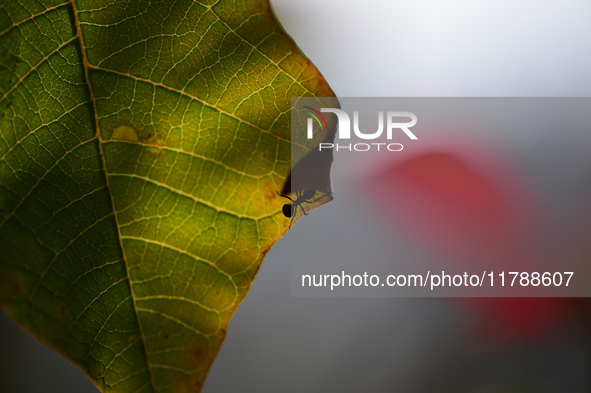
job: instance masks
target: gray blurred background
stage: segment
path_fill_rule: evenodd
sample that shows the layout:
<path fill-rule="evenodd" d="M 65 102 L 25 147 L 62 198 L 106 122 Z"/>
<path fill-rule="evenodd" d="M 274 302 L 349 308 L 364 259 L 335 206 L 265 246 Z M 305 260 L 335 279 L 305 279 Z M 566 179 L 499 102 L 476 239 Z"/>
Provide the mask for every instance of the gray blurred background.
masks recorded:
<path fill-rule="evenodd" d="M 586 334 L 588 325 L 582 316 L 553 327 L 550 332 L 501 337 L 482 329 L 482 318 L 464 303 L 441 299 L 345 298 L 291 298 L 290 258 L 302 244 L 291 244 L 289 232 L 268 254 L 254 282 L 252 289 L 230 323 L 225 341 L 202 392 L 420 392 L 591 392 L 591 359 Z M 591 96 L 591 2 L 570 0 L 537 2 L 526 0 L 466 1 L 316 0 L 272 0 L 281 23 L 340 96 Z M 97 392 L 82 372 L 20 330 L 0 312 L 0 392 Z M 293 230 L 311 233 L 331 216 L 330 203 L 301 220 Z M 539 179 L 546 179 L 547 168 L 542 156 L 530 162 L 529 172 Z M 561 191 L 548 182 L 545 188 L 556 206 L 561 207 Z M 569 155 L 568 145 L 561 147 L 553 161 Z M 542 142 L 532 143 L 535 150 L 548 151 Z M 577 171 L 582 176 L 591 172 L 585 166 Z M 530 307 L 549 307 L 541 303 Z"/>

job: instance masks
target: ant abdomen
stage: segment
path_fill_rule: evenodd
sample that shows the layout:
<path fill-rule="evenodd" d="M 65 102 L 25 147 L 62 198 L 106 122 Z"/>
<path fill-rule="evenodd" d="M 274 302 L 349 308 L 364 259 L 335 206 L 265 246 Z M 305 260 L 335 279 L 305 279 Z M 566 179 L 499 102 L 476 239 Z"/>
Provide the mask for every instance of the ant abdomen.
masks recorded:
<path fill-rule="evenodd" d="M 293 213 L 293 206 L 290 204 L 284 204 L 282 209 L 285 217 L 292 217 Z"/>

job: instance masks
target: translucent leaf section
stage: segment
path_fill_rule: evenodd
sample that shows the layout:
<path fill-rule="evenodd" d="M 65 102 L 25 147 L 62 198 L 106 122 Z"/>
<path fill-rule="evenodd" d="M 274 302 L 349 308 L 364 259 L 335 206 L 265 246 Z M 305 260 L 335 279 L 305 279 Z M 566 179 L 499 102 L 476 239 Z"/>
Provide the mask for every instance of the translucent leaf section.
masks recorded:
<path fill-rule="evenodd" d="M 23 327 L 82 368 L 103 392 L 198 392 L 222 342 L 230 318 L 246 294 L 266 252 L 286 230 L 290 222 L 281 213 L 282 200 L 277 195 L 290 171 L 290 97 L 333 95 L 326 82 L 279 27 L 267 1 L 86 1 L 4 1 L 0 10 L 0 306 Z"/>

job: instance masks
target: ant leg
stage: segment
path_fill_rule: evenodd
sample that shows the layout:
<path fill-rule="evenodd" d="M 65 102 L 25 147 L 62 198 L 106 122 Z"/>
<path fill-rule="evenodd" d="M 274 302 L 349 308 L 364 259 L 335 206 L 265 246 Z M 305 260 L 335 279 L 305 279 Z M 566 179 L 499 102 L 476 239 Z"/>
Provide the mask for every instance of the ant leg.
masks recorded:
<path fill-rule="evenodd" d="M 291 198 L 288 196 L 280 194 L 278 191 L 276 191 L 277 195 L 278 195 L 282 197 L 286 198 L 293 202 L 292 198 Z"/>
<path fill-rule="evenodd" d="M 294 219 L 297 214 L 297 206 L 298 208 L 297 204 L 294 209 L 290 223 L 289 229 L 291 229 L 292 224 Z"/>
<path fill-rule="evenodd" d="M 328 195 L 323 195 L 311 201 L 306 201 L 306 203 L 311 204 L 321 199 L 330 196 Z M 305 210 L 303 206 L 300 206 L 304 214 L 304 215 L 308 215 L 308 214 Z"/>

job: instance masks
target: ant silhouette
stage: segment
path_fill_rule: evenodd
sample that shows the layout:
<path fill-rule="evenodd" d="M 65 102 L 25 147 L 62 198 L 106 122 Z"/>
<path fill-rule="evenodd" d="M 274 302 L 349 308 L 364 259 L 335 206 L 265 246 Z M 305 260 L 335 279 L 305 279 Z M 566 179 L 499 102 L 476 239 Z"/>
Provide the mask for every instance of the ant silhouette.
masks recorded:
<path fill-rule="evenodd" d="M 296 199 L 294 200 L 290 197 L 285 195 L 277 194 L 290 200 L 292 202 L 283 205 L 282 210 L 284 216 L 291 219 L 289 228 L 291 229 L 291 226 L 296 215 L 298 207 L 303 211 L 304 215 L 308 215 L 302 205 L 304 203 L 313 203 L 317 201 L 322 198 L 322 196 L 314 200 L 310 200 L 316 195 L 316 190 L 312 189 L 304 189 L 306 190 L 296 192 Z"/>

